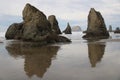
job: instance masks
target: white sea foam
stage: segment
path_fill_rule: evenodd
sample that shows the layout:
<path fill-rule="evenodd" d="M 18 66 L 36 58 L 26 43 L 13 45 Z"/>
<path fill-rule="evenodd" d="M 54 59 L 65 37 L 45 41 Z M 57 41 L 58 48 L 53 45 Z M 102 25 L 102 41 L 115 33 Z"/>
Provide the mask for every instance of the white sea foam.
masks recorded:
<path fill-rule="evenodd" d="M 5 32 L 0 32 L 0 37 L 5 37 Z"/>
<path fill-rule="evenodd" d="M 66 36 L 68 38 L 72 40 L 81 40 L 82 39 L 83 33 L 81 32 L 72 32 L 72 34 L 62 34 L 62 36 Z"/>
<path fill-rule="evenodd" d="M 0 41 L 4 42 L 5 38 L 5 32 L 0 32 Z"/>

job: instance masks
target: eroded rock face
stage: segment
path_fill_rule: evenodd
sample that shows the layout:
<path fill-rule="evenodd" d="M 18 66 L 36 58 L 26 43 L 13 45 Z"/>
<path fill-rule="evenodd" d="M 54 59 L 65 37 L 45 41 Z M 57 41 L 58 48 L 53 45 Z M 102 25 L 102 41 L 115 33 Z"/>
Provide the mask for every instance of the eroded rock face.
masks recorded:
<path fill-rule="evenodd" d="M 94 10 L 96 9 L 92 8 L 91 9 L 88 16 L 88 27 L 86 33 L 87 34 L 82 37 L 87 39 L 96 38 L 108 38 L 109 36 L 109 34 L 106 28 L 106 26 L 103 18 L 100 12 Z"/>
<path fill-rule="evenodd" d="M 23 11 L 23 22 L 21 23 L 16 23 L 11 25 L 8 29 L 6 33 L 6 39 L 20 39 L 26 41 L 35 41 L 47 43 L 55 42 L 59 41 L 57 42 L 61 41 L 57 39 L 56 41 L 56 38 L 59 38 L 57 34 L 52 31 L 51 25 L 49 21 L 47 19 L 44 13 L 40 11 L 36 8 L 33 6 L 29 4 L 26 4 L 26 5 Z M 64 39 L 66 40 L 63 40 L 63 42 L 66 41 L 68 41 L 65 37 Z M 69 39 L 69 42 L 71 41 Z"/>
<path fill-rule="evenodd" d="M 22 33 L 23 23 L 14 23 L 11 25 L 10 26 L 7 31 L 5 35 L 6 39 L 20 39 L 22 35 Z"/>
<path fill-rule="evenodd" d="M 70 25 L 69 24 L 68 22 L 66 29 L 63 31 L 63 33 L 68 34 L 72 34 L 72 30 Z"/>
<path fill-rule="evenodd" d="M 50 21 L 51 27 L 53 32 L 57 34 L 61 34 L 60 28 L 59 27 L 58 22 L 55 16 L 54 15 L 50 15 L 48 18 L 49 23 Z"/>
<path fill-rule="evenodd" d="M 23 11 L 23 17 L 24 23 L 23 28 L 24 26 L 23 35 L 23 39 L 27 40 L 38 41 L 46 40 L 47 38 L 47 36 L 49 36 L 51 31 L 52 31 L 50 27 L 50 24 L 43 12 L 40 11 L 34 7 L 29 4 L 26 4 L 26 5 Z"/>

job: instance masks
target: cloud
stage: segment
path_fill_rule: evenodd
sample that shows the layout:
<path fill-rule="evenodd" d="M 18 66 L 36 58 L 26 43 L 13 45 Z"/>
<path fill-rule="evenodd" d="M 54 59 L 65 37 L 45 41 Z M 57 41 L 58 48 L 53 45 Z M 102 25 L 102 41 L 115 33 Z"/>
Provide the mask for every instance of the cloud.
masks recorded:
<path fill-rule="evenodd" d="M 10 15 L 14 15 L 21 16 L 22 15 L 22 11 L 26 3 L 30 3 L 34 5 L 38 4 L 35 2 L 39 0 L 33 0 L 35 1 L 31 0 L 16 0 L 12 1 L 8 0 L 0 0 L 1 4 L 0 2 L 0 14 Z"/>
<path fill-rule="evenodd" d="M 0 0 L 1 4 L 0 5 L 0 14 L 4 15 L 21 16 L 22 16 L 22 11 L 26 3 L 29 3 L 33 5 L 43 12 L 48 16 L 54 14 L 52 15 L 56 15 L 57 18 L 64 21 L 73 23 L 74 24 L 79 24 L 83 26 L 85 26 L 87 22 L 87 18 L 90 8 L 92 8 L 92 7 L 99 11 L 100 11 L 104 18 L 106 23 L 107 23 L 108 26 L 110 21 L 111 22 L 113 22 L 109 24 L 116 24 L 114 23 L 119 22 L 115 25 L 120 25 L 120 19 L 119 21 L 120 13 L 120 0 L 16 0 L 12 1 L 8 0 Z"/>
<path fill-rule="evenodd" d="M 1 6 L 0 9 L 1 10 L 0 13 L 7 14 L 16 15 L 20 15 L 18 16 L 22 15 L 22 11 L 26 3 L 30 3 L 38 8 L 48 15 L 53 14 L 57 15 L 57 16 L 61 15 L 59 16 L 64 19 L 65 16 L 63 15 L 69 15 L 68 17 L 73 20 L 73 19 L 77 19 L 77 21 L 79 17 L 77 18 L 77 16 L 81 15 L 83 20 L 84 17 L 83 16 L 82 14 L 84 13 L 85 14 L 84 16 L 87 15 L 90 8 L 93 7 L 101 11 L 105 14 L 107 14 L 111 12 L 116 13 L 120 13 L 120 7 L 119 9 L 120 3 L 120 1 L 118 0 L 92 0 L 93 1 L 87 0 L 61 0 L 57 1 L 59 0 L 51 0 L 53 1 L 47 0 L 27 0 L 21 1 L 23 0 L 16 0 L 7 2 L 9 1 L 7 0 L 3 0 L 5 1 L 0 1 L 2 2 L 0 6 Z M 72 17 L 74 16 L 75 18 Z"/>

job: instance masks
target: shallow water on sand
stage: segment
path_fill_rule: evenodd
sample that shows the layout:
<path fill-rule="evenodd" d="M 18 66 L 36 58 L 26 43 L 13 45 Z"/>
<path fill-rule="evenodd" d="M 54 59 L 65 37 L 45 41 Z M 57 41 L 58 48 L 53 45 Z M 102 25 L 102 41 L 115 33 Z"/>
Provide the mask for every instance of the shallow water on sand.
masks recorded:
<path fill-rule="evenodd" d="M 37 43 L 33 43 L 16 41 L 4 41 L 4 43 L 0 43 L 0 80 L 120 80 L 120 34 L 117 34 L 111 33 L 111 38 L 106 40 L 106 39 L 98 41 L 89 42 L 85 40 L 84 41 L 81 37 L 83 34 L 80 32 L 75 32 L 71 35 L 63 35 L 71 39 L 73 43 L 67 44 L 63 44 L 59 43 L 59 44 L 50 45 L 39 47 L 38 48 Z"/>

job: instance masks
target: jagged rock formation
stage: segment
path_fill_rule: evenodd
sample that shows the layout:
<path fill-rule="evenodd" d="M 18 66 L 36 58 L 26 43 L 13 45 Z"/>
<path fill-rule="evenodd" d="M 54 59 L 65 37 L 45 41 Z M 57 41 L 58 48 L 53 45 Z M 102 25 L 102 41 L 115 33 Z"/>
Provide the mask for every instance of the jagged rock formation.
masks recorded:
<path fill-rule="evenodd" d="M 10 26 L 7 31 L 5 36 L 7 40 L 8 39 L 17 39 L 21 40 L 19 39 L 26 41 L 35 41 L 47 44 L 47 43 L 60 42 L 70 42 L 70 40 L 64 37 L 59 36 L 52 31 L 50 22 L 47 19 L 44 13 L 40 11 L 36 8 L 33 6 L 29 4 L 26 4 L 26 5 L 22 13 L 23 15 L 23 22 L 21 23 L 15 23 Z"/>
<path fill-rule="evenodd" d="M 23 29 L 24 27 L 23 33 L 23 35 L 22 39 L 36 41 L 42 41 L 46 40 L 49 35 L 50 35 L 51 31 L 50 23 L 49 22 L 43 12 L 39 11 L 38 9 L 33 6 L 29 5 L 31 4 L 26 4 L 26 5 L 23 11 L 23 18 L 24 22 Z"/>
<path fill-rule="evenodd" d="M 83 38 L 88 39 L 101 38 L 108 38 L 109 36 L 109 34 L 106 28 L 106 26 L 103 18 L 100 12 L 94 10 L 96 9 L 92 8 L 91 9 L 88 16 L 88 27 L 86 33 L 87 34 L 83 36 Z"/>
<path fill-rule="evenodd" d="M 69 26 L 69 24 L 68 22 L 66 29 L 63 31 L 63 33 L 68 34 L 72 34 L 71 30 L 72 31 L 70 24 Z"/>
<path fill-rule="evenodd" d="M 48 18 L 49 23 L 50 21 L 51 27 L 53 32 L 57 34 L 61 34 L 60 28 L 59 27 L 58 22 L 55 16 L 54 15 L 50 15 Z"/>
<path fill-rule="evenodd" d="M 72 26 L 72 31 L 75 32 L 81 31 L 81 30 L 80 26 L 74 26 L 73 28 Z"/>
<path fill-rule="evenodd" d="M 23 23 L 14 23 L 11 25 L 10 26 L 7 31 L 6 34 L 5 34 L 7 39 L 20 39 L 22 35 L 22 29 Z"/>

